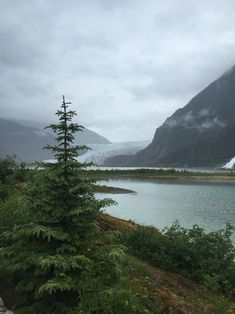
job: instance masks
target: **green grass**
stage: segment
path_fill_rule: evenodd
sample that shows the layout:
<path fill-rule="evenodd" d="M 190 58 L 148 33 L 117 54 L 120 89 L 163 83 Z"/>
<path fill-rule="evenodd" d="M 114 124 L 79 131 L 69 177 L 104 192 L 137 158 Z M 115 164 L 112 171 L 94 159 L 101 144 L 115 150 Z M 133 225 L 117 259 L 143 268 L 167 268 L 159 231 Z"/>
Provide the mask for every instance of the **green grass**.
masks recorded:
<path fill-rule="evenodd" d="M 98 169 L 94 170 L 84 170 L 80 172 L 81 176 L 91 178 L 95 180 L 109 179 L 116 178 L 126 178 L 149 179 L 179 179 L 194 180 L 192 179 L 199 180 L 235 180 L 235 173 L 231 171 L 221 172 L 208 173 L 204 172 L 194 172 L 186 170 L 181 170 L 181 171 L 173 169 L 151 169 L 143 168 L 141 169 L 121 170 L 117 169 L 105 170 Z"/>

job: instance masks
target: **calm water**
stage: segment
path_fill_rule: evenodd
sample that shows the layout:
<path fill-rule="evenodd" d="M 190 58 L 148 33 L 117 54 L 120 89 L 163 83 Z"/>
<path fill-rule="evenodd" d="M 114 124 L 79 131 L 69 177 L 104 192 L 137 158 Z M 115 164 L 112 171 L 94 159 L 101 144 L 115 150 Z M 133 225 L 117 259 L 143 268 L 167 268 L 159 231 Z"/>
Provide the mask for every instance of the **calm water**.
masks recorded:
<path fill-rule="evenodd" d="M 150 181 L 131 179 L 113 179 L 111 180 L 102 180 L 100 184 L 126 188 L 138 192 L 134 195 L 124 194 L 114 195 L 110 195 L 119 204 L 106 209 L 106 212 L 117 217 L 125 219 L 131 219 L 139 223 L 144 224 L 153 225 L 160 229 L 165 227 L 171 225 L 173 221 L 178 220 L 183 227 L 190 227 L 195 223 L 209 231 L 224 228 L 227 222 L 231 223 L 235 226 L 235 183 L 213 182 L 198 182 L 160 181 L 154 180 Z M 111 197 L 108 194 L 99 194 L 98 198 Z M 235 240 L 235 234 L 232 239 Z"/>

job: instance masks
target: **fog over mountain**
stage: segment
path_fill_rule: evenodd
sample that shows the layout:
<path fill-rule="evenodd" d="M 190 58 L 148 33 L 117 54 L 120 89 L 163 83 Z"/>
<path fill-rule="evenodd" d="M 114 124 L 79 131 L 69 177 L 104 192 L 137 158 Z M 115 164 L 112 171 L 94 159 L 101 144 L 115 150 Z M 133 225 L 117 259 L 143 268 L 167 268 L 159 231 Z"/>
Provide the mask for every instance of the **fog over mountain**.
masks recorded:
<path fill-rule="evenodd" d="M 62 93 L 72 104 L 72 109 L 77 111 L 79 121 L 85 126 L 108 138 L 113 142 L 145 140 L 152 137 L 156 127 L 160 126 L 171 113 L 187 102 L 202 89 L 235 63 L 235 0 L 215 0 L 211 1 L 199 0 L 149 0 L 145 1 L 137 0 L 55 0 L 0 0 L 0 39 L 1 43 L 0 56 L 0 106 L 2 118 L 28 120 L 36 122 L 44 121 L 48 123 L 62 101 Z"/>
<path fill-rule="evenodd" d="M 17 160 L 20 161 L 32 162 L 41 160 L 50 159 L 54 156 L 48 151 L 43 149 L 47 144 L 54 144 L 54 137 L 52 133 L 48 129 L 44 130 L 40 125 L 42 124 L 38 123 L 34 126 L 34 122 L 29 122 L 15 121 L 3 119 L 0 118 L 0 157 L 3 157 L 7 155 L 11 155 L 15 154 L 17 156 Z M 75 137 L 75 143 L 84 144 L 108 144 L 110 143 L 107 139 L 88 129 L 84 129 L 83 132 L 79 132 Z"/>
<path fill-rule="evenodd" d="M 235 156 L 235 66 L 227 72 L 197 95 L 184 107 L 179 109 L 162 124 L 156 131 L 152 142 L 148 147 L 134 155 L 130 156 L 119 156 L 106 160 L 105 164 L 109 166 L 193 166 L 222 166 Z"/>

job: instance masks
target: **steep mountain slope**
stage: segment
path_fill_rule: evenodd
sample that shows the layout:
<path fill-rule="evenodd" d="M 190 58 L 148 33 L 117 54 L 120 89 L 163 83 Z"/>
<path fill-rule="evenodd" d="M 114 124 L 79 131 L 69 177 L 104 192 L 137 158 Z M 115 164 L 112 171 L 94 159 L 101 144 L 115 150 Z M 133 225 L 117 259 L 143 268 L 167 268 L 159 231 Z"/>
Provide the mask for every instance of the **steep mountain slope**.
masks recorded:
<path fill-rule="evenodd" d="M 46 130 L 34 127 L 22 125 L 22 124 L 15 121 L 8 120 L 4 119 L 0 119 L 0 157 L 3 157 L 7 155 L 17 155 L 17 160 L 21 160 L 28 162 L 32 162 L 36 160 L 40 160 L 49 159 L 53 156 L 46 150 L 41 149 L 47 144 L 52 144 L 54 141 L 54 136 L 50 132 Z M 91 144 L 95 143 L 106 144 L 110 143 L 107 139 L 88 129 L 84 129 L 77 137 L 75 141 L 81 144 Z"/>
<path fill-rule="evenodd" d="M 152 142 L 148 147 L 134 155 L 130 156 L 117 156 L 104 162 L 107 165 L 124 166 L 210 166 L 221 165 L 230 159 L 235 156 L 235 66 L 233 68 L 211 84 L 190 101 L 184 108 L 178 110 L 159 127 L 156 131 Z"/>
<path fill-rule="evenodd" d="M 83 131 L 78 134 L 75 134 L 75 142 L 79 142 L 81 144 L 110 144 L 111 142 L 104 137 L 100 135 L 93 131 L 86 128 Z"/>

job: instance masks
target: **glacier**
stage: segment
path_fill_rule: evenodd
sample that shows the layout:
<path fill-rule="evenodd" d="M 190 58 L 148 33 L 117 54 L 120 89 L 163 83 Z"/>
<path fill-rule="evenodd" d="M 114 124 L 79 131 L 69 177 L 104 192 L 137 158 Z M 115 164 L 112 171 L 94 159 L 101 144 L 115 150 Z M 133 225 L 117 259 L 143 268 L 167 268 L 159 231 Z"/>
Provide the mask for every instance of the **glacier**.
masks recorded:
<path fill-rule="evenodd" d="M 224 169 L 233 169 L 235 166 L 235 157 L 233 157 L 230 161 L 223 166 Z"/>
<path fill-rule="evenodd" d="M 129 155 L 137 153 L 138 151 L 146 147 L 150 142 L 151 141 L 137 141 L 133 142 L 119 142 L 107 144 L 91 144 L 87 145 L 92 148 L 82 155 L 77 158 L 81 162 L 92 162 L 98 166 L 99 166 L 103 165 L 106 158 L 113 157 L 117 155 L 126 154 L 124 155 Z"/>

